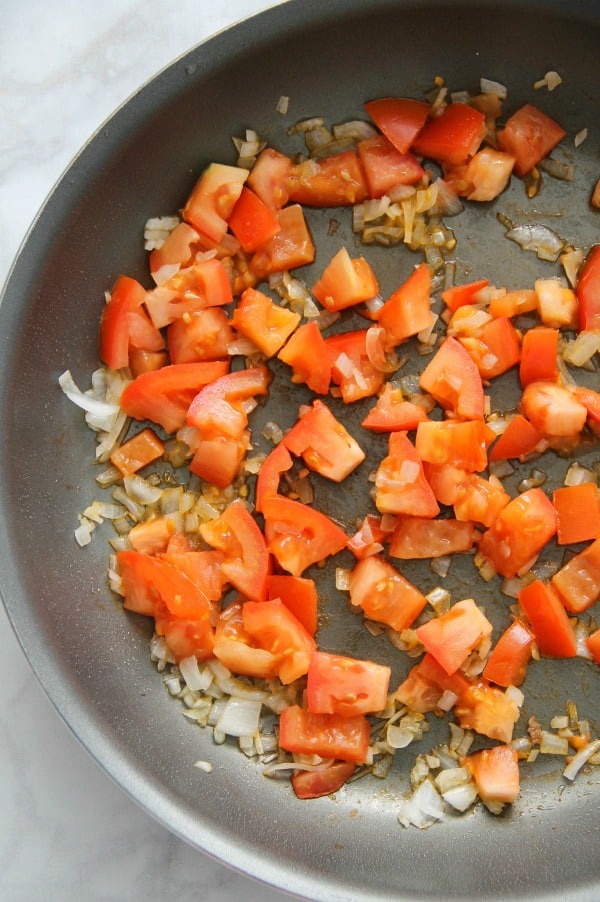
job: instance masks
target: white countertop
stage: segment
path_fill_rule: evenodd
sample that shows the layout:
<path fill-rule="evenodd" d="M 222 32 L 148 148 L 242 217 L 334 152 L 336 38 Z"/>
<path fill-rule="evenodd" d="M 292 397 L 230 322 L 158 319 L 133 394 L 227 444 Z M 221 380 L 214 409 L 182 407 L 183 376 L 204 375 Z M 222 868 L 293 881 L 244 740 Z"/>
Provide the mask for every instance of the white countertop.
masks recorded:
<path fill-rule="evenodd" d="M 168 833 L 115 786 L 70 733 L 46 697 L 28 665 L 0 605 L 0 895 L 4 902 L 55 902 L 77 898 L 85 902 L 177 899 L 210 902 L 276 902 L 290 897 L 260 885 L 211 860 Z M 50 189 L 79 148 L 111 112 L 154 73 L 211 34 L 272 4 L 263 0 L 80 0 L 16 0 L 2 4 L 0 43 L 0 285 L 4 281 L 25 232 Z"/>

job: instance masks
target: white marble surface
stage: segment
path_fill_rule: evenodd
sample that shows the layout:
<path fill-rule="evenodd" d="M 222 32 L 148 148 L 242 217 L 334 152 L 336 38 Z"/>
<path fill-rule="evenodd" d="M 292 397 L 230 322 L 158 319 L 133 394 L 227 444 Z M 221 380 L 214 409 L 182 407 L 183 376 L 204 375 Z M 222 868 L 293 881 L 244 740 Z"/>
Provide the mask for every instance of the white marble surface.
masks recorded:
<path fill-rule="evenodd" d="M 112 783 L 68 731 L 33 676 L 0 606 L 0 898 L 5 902 L 55 902 L 72 899 L 88 902 L 177 899 L 210 902 L 276 902 L 288 897 L 237 874 L 202 855 L 168 833 Z M 4 280 L 24 234 L 44 199 L 76 151 L 112 111 L 154 73 L 207 36 L 272 4 L 261 0 L 61 0 L 4 0 L 0 5 L 0 284 Z"/>

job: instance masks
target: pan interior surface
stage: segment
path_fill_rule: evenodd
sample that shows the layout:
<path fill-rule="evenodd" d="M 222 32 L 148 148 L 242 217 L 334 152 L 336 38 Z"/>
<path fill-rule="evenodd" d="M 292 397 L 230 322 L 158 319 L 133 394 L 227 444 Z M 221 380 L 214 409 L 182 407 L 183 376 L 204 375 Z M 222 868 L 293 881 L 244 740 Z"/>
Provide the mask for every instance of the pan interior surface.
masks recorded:
<path fill-rule="evenodd" d="M 422 831 L 402 829 L 395 815 L 415 752 L 412 746 L 387 780 L 361 779 L 331 798 L 302 803 L 232 746 L 215 747 L 209 734 L 188 723 L 166 692 L 147 651 L 151 625 L 141 618 L 126 615 L 106 587 L 107 530 L 99 529 L 90 547 L 79 551 L 72 537 L 78 514 L 98 495 L 93 469 L 94 438 L 57 386 L 58 375 L 68 368 L 82 387 L 97 364 L 97 328 L 104 292 L 122 271 L 149 284 L 141 231 L 148 217 L 176 213 L 208 161 L 235 162 L 231 137 L 253 127 L 270 145 L 292 152 L 300 148 L 285 133 L 291 122 L 319 114 L 329 123 L 364 117 L 364 101 L 383 95 L 422 97 L 442 75 L 451 90 L 476 90 L 482 75 L 508 85 L 507 112 L 535 101 L 566 128 L 577 176 L 573 183 L 553 185 L 531 205 L 517 183 L 496 204 L 469 210 L 456 221 L 458 269 L 498 284 L 529 287 L 540 272 L 540 262 L 505 239 L 495 210 L 543 219 L 575 245 L 588 246 L 598 240 L 598 214 L 590 214 L 588 200 L 600 160 L 600 14 L 595 3 L 431 3 L 292 0 L 257 16 L 191 51 L 143 88 L 108 121 L 81 152 L 40 213 L 13 268 L 0 305 L 0 588 L 10 619 L 37 676 L 68 725 L 108 773 L 150 813 L 191 844 L 243 872 L 289 892 L 318 900 L 464 898 L 597 898 L 600 891 L 599 818 L 600 781 L 594 776 L 566 785 L 553 761 L 523 776 L 521 799 L 500 818 L 479 809 Z M 587 662 L 540 662 L 528 693 L 529 714 L 549 719 L 571 697 L 596 729 L 600 727 L 598 676 Z M 322 641 L 330 649 L 383 660 L 389 651 L 359 626 L 323 575 L 320 587 L 331 616 Z M 320 256 L 305 276 L 310 285 L 319 267 L 343 243 L 360 254 L 348 211 L 336 211 L 339 231 L 330 235 L 331 211 L 315 211 L 310 222 Z M 416 259 L 406 249 L 375 249 L 373 259 L 385 294 L 406 277 Z M 351 518 L 353 484 L 343 498 L 324 488 L 324 506 Z M 552 68 L 564 79 L 558 90 L 536 97 L 532 84 Z M 275 398 L 282 426 L 308 397 L 299 390 L 297 398 Z M 453 599 L 472 594 L 467 566 L 450 576 Z M 479 599 L 493 610 L 507 603 L 498 588 L 481 585 Z M 424 751 L 447 736 L 436 723 L 417 751 Z M 201 757 L 214 763 L 213 773 L 201 777 L 192 764 Z M 571 137 L 586 126 L 590 138 L 575 151 Z M 291 98 L 287 118 L 275 111 L 281 95 Z M 348 413 L 348 429 L 360 422 L 361 408 Z"/>

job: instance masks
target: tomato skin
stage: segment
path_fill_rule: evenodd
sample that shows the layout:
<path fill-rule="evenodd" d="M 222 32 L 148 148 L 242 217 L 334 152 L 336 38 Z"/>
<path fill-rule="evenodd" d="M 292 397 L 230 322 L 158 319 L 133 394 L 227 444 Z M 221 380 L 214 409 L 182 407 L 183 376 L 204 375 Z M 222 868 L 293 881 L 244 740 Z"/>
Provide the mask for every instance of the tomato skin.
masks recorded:
<path fill-rule="evenodd" d="M 129 363 L 130 337 L 130 327 L 129 314 L 137 309 L 145 300 L 146 292 L 142 285 L 134 279 L 127 276 L 121 275 L 117 280 L 112 290 L 110 298 L 104 307 L 101 316 L 99 340 L 99 354 L 101 361 L 111 368 L 116 370 L 127 367 Z"/>
<path fill-rule="evenodd" d="M 313 638 L 280 599 L 273 599 L 262 601 L 246 601 L 242 609 L 243 628 L 250 634 L 260 647 L 265 649 L 275 656 L 277 664 L 277 672 L 280 680 L 286 685 L 294 681 L 308 672 L 312 654 L 316 651 L 316 644 Z"/>
<path fill-rule="evenodd" d="M 228 224 L 230 229 L 239 241 L 245 253 L 253 253 L 277 233 L 280 228 L 279 221 L 274 213 L 261 198 L 245 185 L 228 219 Z"/>
<path fill-rule="evenodd" d="M 472 523 L 449 519 L 434 519 L 406 516 L 398 519 L 390 540 L 389 553 L 390 557 L 402 559 L 425 559 L 469 551 L 475 542 L 475 529 Z"/>
<path fill-rule="evenodd" d="M 339 790 L 355 772 L 356 766 L 351 762 L 338 761 L 313 771 L 298 770 L 291 778 L 292 787 L 297 798 L 302 799 L 313 799 L 329 795 Z"/>
<path fill-rule="evenodd" d="M 372 269 L 364 257 L 351 258 L 346 247 L 342 247 L 328 263 L 317 282 L 312 286 L 312 293 L 325 308 L 334 311 L 339 311 L 366 301 L 376 296 L 379 290 L 378 282 Z"/>
<path fill-rule="evenodd" d="M 468 687 L 455 706 L 454 711 L 459 724 L 465 729 L 471 729 L 481 734 L 504 743 L 509 743 L 512 738 L 514 726 L 519 716 L 519 708 L 516 702 L 501 689 L 488 683 L 484 679 Z"/>
<path fill-rule="evenodd" d="M 264 537 L 257 523 L 241 501 L 235 499 L 218 518 L 200 524 L 200 533 L 205 542 L 223 553 L 225 557 L 221 567 L 224 577 L 240 592 L 247 598 L 254 600 L 265 600 L 267 592 L 267 580 L 270 570 L 270 561 Z"/>
<path fill-rule="evenodd" d="M 591 607 L 600 597 L 600 539 L 596 539 L 583 550 L 569 560 L 551 579 L 552 586 L 558 593 L 562 602 L 569 612 L 579 613 Z"/>
<path fill-rule="evenodd" d="M 356 659 L 340 655 L 315 651 L 311 657 L 307 680 L 307 706 L 310 713 L 337 714 L 348 717 L 380 711 L 386 707 L 391 672 L 391 668 L 374 662 Z"/>
<path fill-rule="evenodd" d="M 268 579 L 268 599 L 279 598 L 303 626 L 312 637 L 316 634 L 318 623 L 318 596 L 316 586 L 312 579 L 284 574 L 271 574 Z"/>
<path fill-rule="evenodd" d="M 351 573 L 349 587 L 351 604 L 362 609 L 364 616 L 377 622 L 383 623 L 398 631 L 409 628 L 426 606 L 426 599 L 419 589 L 413 585 L 388 561 L 375 554 L 365 557 L 356 564 Z"/>
<path fill-rule="evenodd" d="M 480 373 L 476 365 L 465 348 L 454 337 L 448 337 L 443 342 L 422 373 L 420 379 L 420 386 L 427 392 L 446 410 L 451 410 L 459 417 L 466 420 L 476 420 L 483 419 L 484 409 L 484 392 Z"/>
<path fill-rule="evenodd" d="M 248 287 L 242 294 L 237 304 L 232 317 L 232 326 L 239 332 L 247 337 L 269 358 L 276 354 L 281 348 L 300 322 L 300 315 L 284 307 L 277 304 L 267 295 L 252 287 Z"/>
<path fill-rule="evenodd" d="M 286 448 L 296 455 L 301 456 L 308 468 L 335 482 L 341 482 L 365 460 L 365 454 L 356 441 L 321 400 L 315 399 L 310 407 L 302 411 L 299 418 L 282 440 Z"/>
<path fill-rule="evenodd" d="M 314 755 L 329 759 L 333 759 L 361 764 L 366 762 L 370 738 L 370 726 L 366 716 L 343 717 L 337 714 L 314 714 L 294 704 L 281 712 L 279 726 L 279 743 L 282 748 L 292 753 Z"/>
<path fill-rule="evenodd" d="M 397 185 L 412 185 L 418 183 L 425 176 L 425 171 L 414 155 L 410 153 L 400 153 L 384 135 L 377 135 L 357 143 L 357 150 L 364 169 L 370 197 L 375 198 L 381 197 Z"/>
<path fill-rule="evenodd" d="M 385 329 L 387 346 L 394 346 L 428 328 L 432 324 L 431 301 L 431 277 L 427 264 L 420 264 L 390 297 L 386 301 L 377 314 L 377 321 Z"/>
<path fill-rule="evenodd" d="M 556 532 L 556 517 L 553 505 L 540 487 L 525 491 L 511 500 L 503 509 L 493 524 L 482 536 L 479 543 L 479 550 L 499 574 L 507 578 L 513 578 L 530 566 L 535 560 L 541 550 Z"/>
<path fill-rule="evenodd" d="M 405 154 L 409 149 L 425 123 L 431 109 L 427 103 L 410 98 L 383 97 L 365 103 L 365 109 L 371 118 L 382 132 L 401 154 Z"/>
<path fill-rule="evenodd" d="M 413 143 L 412 150 L 416 153 L 440 163 L 455 165 L 463 163 L 476 152 L 487 131 L 487 127 L 483 113 L 466 104 L 458 103 L 450 103 L 439 116 L 429 119 Z"/>
<path fill-rule="evenodd" d="M 586 645 L 594 660 L 598 664 L 600 664 L 600 629 L 597 629 L 589 635 L 586 641 Z"/>
<path fill-rule="evenodd" d="M 292 368 L 291 382 L 296 383 L 305 383 L 314 392 L 318 394 L 328 394 L 331 378 L 331 365 L 323 336 L 315 321 L 311 320 L 298 327 L 278 354 L 277 357 Z"/>
<path fill-rule="evenodd" d="M 490 655 L 482 674 L 485 679 L 505 688 L 511 685 L 519 686 L 523 683 L 535 640 L 534 634 L 522 620 L 515 619 L 499 638 Z"/>
<path fill-rule="evenodd" d="M 394 432 L 389 435 L 388 446 L 388 455 L 381 461 L 375 475 L 375 504 L 380 513 L 405 514 L 433 518 L 439 513 L 439 506 L 424 473 L 422 459 L 404 432 Z"/>
<path fill-rule="evenodd" d="M 543 439 L 542 435 L 522 414 L 517 413 L 509 423 L 505 430 L 491 448 L 489 455 L 489 461 L 505 460 L 512 458 L 522 458 L 531 453 L 539 446 Z"/>
<path fill-rule="evenodd" d="M 427 650 L 450 676 L 459 669 L 473 650 L 488 642 L 492 632 L 492 625 L 472 599 L 466 599 L 453 605 L 448 612 L 433 618 L 416 629 L 417 636 Z"/>
<path fill-rule="evenodd" d="M 205 385 L 227 373 L 229 368 L 229 361 L 214 361 L 172 365 L 166 366 L 158 370 L 141 374 L 123 390 L 120 400 L 120 405 L 127 415 L 140 420 L 149 419 L 160 425 L 169 433 L 177 431 L 184 423 L 190 405 L 200 389 Z"/>
<path fill-rule="evenodd" d="M 270 496 L 263 499 L 262 505 L 265 522 L 265 535 L 267 539 L 269 551 L 273 554 L 283 569 L 295 576 L 300 576 L 311 564 L 315 564 L 345 548 L 348 538 L 345 532 L 327 516 L 319 511 L 299 502 L 279 496 Z"/>
<path fill-rule="evenodd" d="M 541 654 L 548 657 L 574 657 L 577 653 L 577 646 L 573 628 L 561 599 L 553 587 L 539 580 L 535 580 L 523 588 L 519 594 L 519 603 L 525 613 L 533 631 Z"/>
<path fill-rule="evenodd" d="M 518 754 L 516 750 L 506 745 L 502 745 L 480 750 L 464 759 L 463 766 L 469 767 L 480 797 L 484 803 L 498 803 L 502 804 L 514 802 L 520 793 L 520 778 L 518 760 Z"/>
<path fill-rule="evenodd" d="M 594 245 L 590 251 L 578 275 L 575 291 L 578 302 L 579 331 L 600 328 L 600 245 Z"/>
<path fill-rule="evenodd" d="M 501 150 L 512 155 L 515 159 L 514 171 L 520 178 L 528 173 L 567 135 L 563 128 L 532 104 L 525 104 L 508 119 L 504 128 L 498 134 L 498 144 Z"/>
<path fill-rule="evenodd" d="M 305 206 L 334 207 L 352 205 L 365 200 L 368 195 L 368 189 L 362 165 L 358 154 L 351 149 L 319 160 L 311 159 L 293 166 L 289 179 L 289 196 L 291 201 Z"/>
<path fill-rule="evenodd" d="M 553 491 L 553 504 L 555 508 L 557 520 L 557 543 L 562 546 L 600 538 L 600 496 L 596 483 L 584 483 L 579 485 L 560 487 Z"/>

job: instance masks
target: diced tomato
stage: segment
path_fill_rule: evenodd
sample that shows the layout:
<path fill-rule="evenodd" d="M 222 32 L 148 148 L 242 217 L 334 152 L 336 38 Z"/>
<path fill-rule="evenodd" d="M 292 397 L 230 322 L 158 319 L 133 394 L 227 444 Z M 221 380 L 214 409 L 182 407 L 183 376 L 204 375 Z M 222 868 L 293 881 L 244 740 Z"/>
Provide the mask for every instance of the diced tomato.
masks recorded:
<path fill-rule="evenodd" d="M 475 540 L 475 529 L 472 523 L 449 519 L 431 519 L 407 516 L 399 518 L 391 537 L 389 551 L 390 557 L 402 559 L 424 559 L 438 557 L 468 551 L 472 548 Z"/>
<path fill-rule="evenodd" d="M 254 600 L 264 600 L 267 594 L 267 580 L 270 570 L 269 555 L 264 537 L 256 521 L 241 501 L 237 500 L 232 502 L 218 518 L 203 522 L 199 527 L 201 536 L 207 544 L 223 553 L 224 557 L 221 567 L 223 575 L 233 586 L 247 598 Z"/>
<path fill-rule="evenodd" d="M 289 197 L 292 202 L 307 206 L 332 207 L 351 205 L 361 202 L 368 196 L 368 188 L 363 168 L 358 154 L 351 149 L 337 154 L 319 159 L 311 159 L 293 166 L 289 179 Z"/>
<path fill-rule="evenodd" d="M 155 327 L 161 329 L 176 320 L 208 307 L 223 306 L 230 303 L 233 299 L 231 283 L 226 269 L 222 261 L 214 257 L 197 261 L 187 268 L 179 271 L 169 279 L 156 288 L 146 293 L 145 305 Z"/>
<path fill-rule="evenodd" d="M 538 448 L 543 439 L 541 433 L 521 414 L 517 413 L 510 421 L 504 431 L 492 447 L 489 454 L 489 461 L 505 460 L 512 458 L 523 458 Z"/>
<path fill-rule="evenodd" d="M 131 475 L 164 455 L 165 447 L 163 443 L 150 428 L 146 428 L 130 438 L 113 451 L 110 456 L 110 461 L 120 472 L 124 476 Z"/>
<path fill-rule="evenodd" d="M 266 393 L 270 382 L 270 376 L 266 367 L 260 366 L 221 375 L 196 393 L 187 412 L 187 424 L 197 428 L 207 437 L 213 434 L 221 434 L 234 438 L 239 438 L 247 423 L 247 408 L 244 403 L 255 397 Z M 195 364 L 195 366 L 218 366 L 214 364 Z"/>
<path fill-rule="evenodd" d="M 176 525 L 172 518 L 161 517 L 136 523 L 128 533 L 128 539 L 132 549 L 138 552 L 151 555 L 166 551 L 169 543 L 176 530 Z"/>
<path fill-rule="evenodd" d="M 535 429 L 544 436 L 550 439 L 562 439 L 577 440 L 587 420 L 587 410 L 575 394 L 563 386 L 549 382 L 541 381 L 528 383 L 523 392 L 520 404 L 523 414 Z"/>
<path fill-rule="evenodd" d="M 364 257 L 351 258 L 346 247 L 342 247 L 328 263 L 317 282 L 313 285 L 312 293 L 325 308 L 334 311 L 339 311 L 366 301 L 376 296 L 379 290 L 378 282 L 372 269 Z"/>
<path fill-rule="evenodd" d="M 532 650 L 535 640 L 535 636 L 525 623 L 519 619 L 515 619 L 502 634 L 495 645 L 487 661 L 482 674 L 485 679 L 505 688 L 511 685 L 520 686 L 524 681 L 528 664 L 531 658 Z"/>
<path fill-rule="evenodd" d="M 273 599 L 260 602 L 246 601 L 241 609 L 244 628 L 254 639 L 258 645 L 274 655 L 280 680 L 287 685 L 307 673 L 313 654 L 316 650 L 316 644 L 313 638 L 280 599 Z"/>
<path fill-rule="evenodd" d="M 368 719 L 363 714 L 348 718 L 337 714 L 314 714 L 294 704 L 281 712 L 279 724 L 279 745 L 284 749 L 295 754 L 316 755 L 328 759 L 333 759 L 361 764 L 366 762 L 370 739 L 370 727 Z"/>
<path fill-rule="evenodd" d="M 125 387 L 120 399 L 120 405 L 127 415 L 139 420 L 148 419 L 160 425 L 169 433 L 177 431 L 185 421 L 189 406 L 202 387 L 225 375 L 228 371 L 229 361 L 214 361 L 172 365 L 163 367 L 159 370 L 141 374 Z"/>
<path fill-rule="evenodd" d="M 170 537 L 164 557 L 169 562 L 183 572 L 197 585 L 201 586 L 204 593 L 210 602 L 220 601 L 223 593 L 224 580 L 222 571 L 223 555 L 219 550 L 198 550 L 188 548 L 184 550 L 177 550 L 173 543 L 175 536 Z"/>
<path fill-rule="evenodd" d="M 471 521 L 490 527 L 510 500 L 510 496 L 505 490 L 500 480 L 492 475 L 487 479 L 477 474 L 470 473 L 459 483 L 453 503 L 455 516 L 459 520 Z"/>
<path fill-rule="evenodd" d="M 308 468 L 333 481 L 341 482 L 365 460 L 365 454 L 357 442 L 323 402 L 316 398 L 311 406 L 302 410 L 299 418 L 283 439 L 283 444 L 293 453 L 302 457 Z"/>
<path fill-rule="evenodd" d="M 396 691 L 395 698 L 415 712 L 426 713 L 437 710 L 442 697 L 445 693 L 450 693 L 457 700 L 462 696 L 470 684 L 466 677 L 459 671 L 449 675 L 430 653 L 426 653 L 420 661 L 412 667 L 406 678 L 400 685 Z"/>
<path fill-rule="evenodd" d="M 496 198 L 507 187 L 515 162 L 514 156 L 490 147 L 485 147 L 473 155 L 466 165 L 462 178 L 464 182 L 464 189 L 458 193 L 472 201 L 489 202 Z"/>
<path fill-rule="evenodd" d="M 454 466 L 450 464 L 440 464 L 430 463 L 426 461 L 423 466 L 426 477 L 438 502 L 448 506 L 453 505 L 457 500 L 462 486 L 468 483 L 471 475 L 463 468 Z"/>
<path fill-rule="evenodd" d="M 557 522 L 557 541 L 559 545 L 566 545 L 600 538 L 600 495 L 595 482 L 557 488 L 553 493 L 553 504 L 556 512 Z"/>
<path fill-rule="evenodd" d="M 524 587 L 519 594 L 519 603 L 524 612 L 533 630 L 540 653 L 548 657 L 574 657 L 577 653 L 577 645 L 574 630 L 560 597 L 552 586 L 537 579 Z"/>
<path fill-rule="evenodd" d="M 247 169 L 212 162 L 203 172 L 197 182 L 183 209 L 183 219 L 217 245 L 221 241 L 227 230 L 227 222 L 238 199 L 248 175 Z"/>
<path fill-rule="evenodd" d="M 331 369 L 331 380 L 339 387 L 344 403 L 350 403 L 376 394 L 382 386 L 384 381 L 384 374 L 371 363 L 366 349 L 367 329 L 359 329 L 351 331 L 339 333 L 326 338 L 324 341 Z"/>
<path fill-rule="evenodd" d="M 431 109 L 427 103 L 410 98 L 383 97 L 365 103 L 365 109 L 375 124 L 401 154 L 405 154 L 409 149 L 425 123 Z"/>
<path fill-rule="evenodd" d="M 143 373 L 154 371 L 162 368 L 167 362 L 167 355 L 166 351 L 148 351 L 136 348 L 130 348 L 129 359 L 129 366 L 132 376 L 135 378 Z"/>
<path fill-rule="evenodd" d="M 558 279 L 536 279 L 534 286 L 536 294 L 538 312 L 542 324 L 553 327 L 576 328 L 578 302 L 574 291 L 570 288 L 564 287 Z"/>
<path fill-rule="evenodd" d="M 311 320 L 299 326 L 277 356 L 281 360 L 292 368 L 291 382 L 296 383 L 305 383 L 314 392 L 318 394 L 328 394 L 331 378 L 331 363 L 327 352 L 324 338 L 315 321 Z"/>
<path fill-rule="evenodd" d="M 485 804 L 504 804 L 514 802 L 520 793 L 520 777 L 517 751 L 509 746 L 501 745 L 481 750 L 464 759 L 463 765 L 469 768 L 481 799 Z"/>
<path fill-rule="evenodd" d="M 574 613 L 579 613 L 591 607 L 600 597 L 600 539 L 596 539 L 582 551 L 570 559 L 552 578 L 552 586 L 558 592 L 563 603 L 568 610 Z"/>
<path fill-rule="evenodd" d="M 295 576 L 300 576 L 311 564 L 315 564 L 340 551 L 344 548 L 348 539 L 346 533 L 325 514 L 299 502 L 279 496 L 270 496 L 263 499 L 262 505 L 265 522 L 265 532 L 269 550 L 275 557 L 283 569 Z"/>
<path fill-rule="evenodd" d="M 489 313 L 494 317 L 498 317 L 503 316 L 512 317 L 537 310 L 537 296 L 534 289 L 518 289 L 503 293 L 499 293 L 491 299 L 488 309 Z"/>
<path fill-rule="evenodd" d="M 439 512 L 439 506 L 423 471 L 422 459 L 404 432 L 394 432 L 389 435 L 387 456 L 380 462 L 375 475 L 375 504 L 380 513 L 397 514 L 408 514 L 421 517 L 435 517 Z"/>
<path fill-rule="evenodd" d="M 552 504 L 541 488 L 534 488 L 526 491 L 511 500 L 502 510 L 493 524 L 482 536 L 479 543 L 479 550 L 498 573 L 507 578 L 512 578 L 530 568 L 535 561 L 539 553 L 556 532 L 556 515 Z"/>
<path fill-rule="evenodd" d="M 448 104 L 440 115 L 428 120 L 412 145 L 412 150 L 416 153 L 437 162 L 457 165 L 466 161 L 476 152 L 487 132 L 487 127 L 484 114 L 469 105 L 461 103 Z"/>
<path fill-rule="evenodd" d="M 160 247 L 152 250 L 149 255 L 149 264 L 151 273 L 157 276 L 157 282 L 161 268 L 173 266 L 186 267 L 190 264 L 196 251 L 200 249 L 203 245 L 202 237 L 192 226 L 185 222 L 180 222 L 169 234 Z"/>
<path fill-rule="evenodd" d="M 210 307 L 183 316 L 173 321 L 167 328 L 167 340 L 170 359 L 173 364 L 228 359 L 228 348 L 234 338 L 234 331 L 227 313 L 219 307 Z"/>
<path fill-rule="evenodd" d="M 292 333 L 300 321 L 300 315 L 287 308 L 275 303 L 270 297 L 255 288 L 249 287 L 243 292 L 233 313 L 232 322 L 233 327 L 252 341 L 264 354 L 267 358 L 272 356 L 278 352 Z"/>
<path fill-rule="evenodd" d="M 454 337 L 447 337 L 422 372 L 419 385 L 427 392 L 446 410 L 451 410 L 459 417 L 466 420 L 476 420 L 484 418 L 484 394 L 481 376 L 476 365 L 465 348 Z"/>
<path fill-rule="evenodd" d="M 279 210 L 287 204 L 289 197 L 289 179 L 293 165 L 291 159 L 270 147 L 266 147 L 259 155 L 248 176 L 247 186 L 255 192 L 269 208 L 275 211 Z"/>
<path fill-rule="evenodd" d="M 361 425 L 365 428 L 378 432 L 410 431 L 416 429 L 419 422 L 427 420 L 427 414 L 423 406 L 411 401 L 405 400 L 401 388 L 388 382 L 379 396 L 376 403 L 363 420 Z"/>
<path fill-rule="evenodd" d="M 126 597 L 132 588 L 136 591 L 135 584 L 139 583 L 145 586 L 149 599 L 153 597 L 156 604 L 162 602 L 174 617 L 198 620 L 209 619 L 212 607 L 202 588 L 191 580 L 186 574 L 167 560 L 134 551 L 125 551 L 117 553 L 117 565 L 123 581 Z"/>
<path fill-rule="evenodd" d="M 412 185 L 421 181 L 425 174 L 424 169 L 413 154 L 406 152 L 401 154 L 384 135 L 377 135 L 359 142 L 357 146 L 358 153 L 364 169 L 370 198 L 380 198 L 397 185 Z"/>
<path fill-rule="evenodd" d="M 253 253 L 275 235 L 280 229 L 279 221 L 271 208 L 256 194 L 249 188 L 244 186 L 228 220 L 228 224 L 230 229 L 239 241 L 245 253 Z"/>
<path fill-rule="evenodd" d="M 377 712 L 385 709 L 391 673 L 391 668 L 377 663 L 319 651 L 315 651 L 311 657 L 307 680 L 307 706 L 310 713 L 331 714 L 339 714 L 345 717 Z"/>
<path fill-rule="evenodd" d="M 361 559 L 351 572 L 349 589 L 351 604 L 361 609 L 367 618 L 387 625 L 398 631 L 409 628 L 426 606 L 426 599 L 419 589 L 411 583 L 388 561 L 375 554 Z"/>
<path fill-rule="evenodd" d="M 459 307 L 476 303 L 476 298 L 478 293 L 489 285 L 489 279 L 483 279 L 460 285 L 455 285 L 441 292 L 442 299 L 448 308 L 452 311 L 456 311 Z"/>
<path fill-rule="evenodd" d="M 210 618 L 189 619 L 171 614 L 166 606 L 158 604 L 155 613 L 155 630 L 157 635 L 164 637 L 167 645 L 177 661 L 192 656 L 196 657 L 200 662 L 213 658 L 214 632 Z"/>
<path fill-rule="evenodd" d="M 451 674 L 458 670 L 474 650 L 489 645 L 492 629 L 492 625 L 472 599 L 466 599 L 453 605 L 448 612 L 433 618 L 416 629 L 416 634 L 420 641 L 447 673 Z"/>
<path fill-rule="evenodd" d="M 483 325 L 476 337 L 459 337 L 460 342 L 464 346 L 475 363 L 483 380 L 489 380 L 507 371 L 518 363 L 521 357 L 521 342 L 519 334 L 508 317 L 498 317 Z"/>
<path fill-rule="evenodd" d="M 238 675 L 248 676 L 261 679 L 274 679 L 277 675 L 277 662 L 275 655 L 263 648 L 259 648 L 250 634 L 245 630 L 243 622 L 243 603 L 239 600 L 231 603 L 220 613 L 215 629 L 214 655 L 232 672 Z"/>
<path fill-rule="evenodd" d="M 300 770 L 293 774 L 291 781 L 292 787 L 297 798 L 302 799 L 313 799 L 322 797 L 336 792 L 343 786 L 356 770 L 354 762 L 334 761 L 333 763 L 324 765 L 318 769 L 309 771 Z"/>
<path fill-rule="evenodd" d="M 102 311 L 99 340 L 99 356 L 103 363 L 115 370 L 127 367 L 129 363 L 130 337 L 130 313 L 137 310 L 146 298 L 146 291 L 140 283 L 130 277 L 122 275 L 117 280 L 114 286 L 109 299 Z"/>
<path fill-rule="evenodd" d="M 250 268 L 261 280 L 271 274 L 288 270 L 307 265 L 313 262 L 315 258 L 315 247 L 312 239 L 300 204 L 292 204 L 278 211 L 277 216 L 279 224 L 279 231 L 252 256 L 250 263 Z"/>
<path fill-rule="evenodd" d="M 312 579 L 286 574 L 271 574 L 268 579 L 267 594 L 269 599 L 279 598 L 312 637 L 316 634 L 318 623 L 318 595 L 315 583 Z"/>
<path fill-rule="evenodd" d="M 543 326 L 539 326 L 529 329 L 523 336 L 520 368 L 519 373 L 521 384 L 524 387 L 533 382 L 540 381 L 546 381 L 555 382 L 558 377 L 558 352 L 559 330 Z"/>
<path fill-rule="evenodd" d="M 293 460 L 286 446 L 281 442 L 269 453 L 263 462 L 257 478 L 255 492 L 255 509 L 258 513 L 262 512 L 262 502 L 265 497 L 278 494 L 281 475 L 292 468 Z"/>
<path fill-rule="evenodd" d="M 370 555 L 379 553 L 383 548 L 383 543 L 389 536 L 391 530 L 383 530 L 381 523 L 381 517 L 372 514 L 368 514 L 355 534 L 348 540 L 347 547 L 354 555 L 359 560 Z"/>
<path fill-rule="evenodd" d="M 514 168 L 517 175 L 521 177 L 529 173 L 566 135 L 564 129 L 553 120 L 533 105 L 528 103 L 515 112 L 507 121 L 504 128 L 498 133 L 498 144 L 501 150 L 512 155 L 516 159 Z"/>
<path fill-rule="evenodd" d="M 575 292 L 578 302 L 578 324 L 580 330 L 600 329 L 600 244 L 592 247 L 578 275 L 575 288 Z"/>
<path fill-rule="evenodd" d="M 454 712 L 460 726 L 504 743 L 509 743 L 512 739 L 514 727 L 519 717 L 520 710 L 515 700 L 499 687 L 491 685 L 483 679 L 477 683 L 468 687 L 454 707 Z"/>
<path fill-rule="evenodd" d="M 379 324 L 385 329 L 387 346 L 394 346 L 428 328 L 432 323 L 431 300 L 431 277 L 427 264 L 420 264 L 393 294 L 386 301 L 379 311 L 377 317 Z"/>
<path fill-rule="evenodd" d="M 427 420 L 418 424 L 415 441 L 416 452 L 421 461 L 439 465 L 449 465 L 471 472 L 480 472 L 487 467 L 487 428 L 482 420 L 472 420 L 468 421 L 448 420 L 439 421 Z"/>

